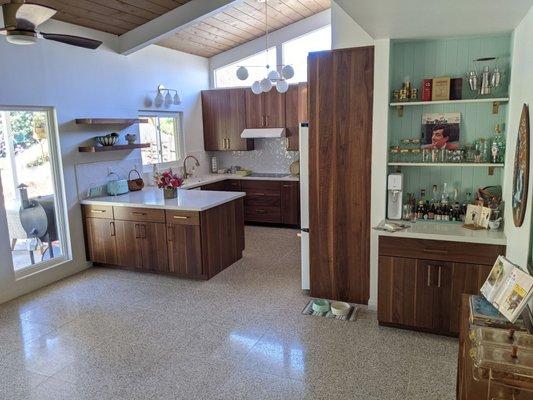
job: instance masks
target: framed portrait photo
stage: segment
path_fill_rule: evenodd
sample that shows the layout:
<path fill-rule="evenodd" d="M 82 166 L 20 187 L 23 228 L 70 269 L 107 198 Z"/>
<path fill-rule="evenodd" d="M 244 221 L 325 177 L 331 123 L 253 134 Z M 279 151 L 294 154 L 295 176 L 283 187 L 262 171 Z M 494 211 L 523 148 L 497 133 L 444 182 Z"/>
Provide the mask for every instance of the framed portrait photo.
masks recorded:
<path fill-rule="evenodd" d="M 455 150 L 459 149 L 461 113 L 443 113 L 437 114 L 433 113 L 431 114 L 423 114 L 422 119 L 422 134 L 421 147 L 424 149 L 440 149 Z"/>

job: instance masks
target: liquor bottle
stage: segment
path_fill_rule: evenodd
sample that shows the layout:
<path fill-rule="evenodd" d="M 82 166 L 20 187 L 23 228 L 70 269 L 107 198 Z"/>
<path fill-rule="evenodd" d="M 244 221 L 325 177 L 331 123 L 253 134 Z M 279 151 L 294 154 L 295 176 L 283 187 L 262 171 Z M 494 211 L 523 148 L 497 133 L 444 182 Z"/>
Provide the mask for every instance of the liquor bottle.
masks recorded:
<path fill-rule="evenodd" d="M 442 216 L 441 207 L 439 203 L 436 203 L 435 210 L 435 221 L 442 221 Z"/>
<path fill-rule="evenodd" d="M 429 201 L 428 203 L 428 209 L 429 207 L 428 215 L 428 219 L 430 220 L 434 220 L 435 218 L 435 203 L 432 202 L 429 206 Z"/>
<path fill-rule="evenodd" d="M 430 205 L 429 200 L 427 201 L 426 202 L 426 207 L 428 214 L 428 218 L 426 219 L 433 220 L 435 219 L 435 208 L 432 202 Z"/>
<path fill-rule="evenodd" d="M 419 200 L 417 210 L 417 219 L 421 220 L 422 219 L 424 218 L 424 204 L 423 200 Z"/>
<path fill-rule="evenodd" d="M 450 220 L 450 213 L 449 215 L 450 210 L 448 208 L 448 200 L 443 200 L 441 206 L 441 215 L 442 215 L 441 219 L 444 223 L 445 222 Z"/>

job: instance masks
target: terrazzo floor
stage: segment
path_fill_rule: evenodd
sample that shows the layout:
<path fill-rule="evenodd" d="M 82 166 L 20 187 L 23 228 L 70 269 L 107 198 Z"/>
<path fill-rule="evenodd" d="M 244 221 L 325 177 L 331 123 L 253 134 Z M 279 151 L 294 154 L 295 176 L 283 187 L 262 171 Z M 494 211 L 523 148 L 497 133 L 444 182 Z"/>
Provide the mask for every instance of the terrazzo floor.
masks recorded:
<path fill-rule="evenodd" d="M 257 227 L 246 227 L 247 246 L 243 259 L 209 281 L 200 282 L 161 276 L 99 268 L 92 269 L 0 306 L 0 399 L 74 400 L 79 399 L 329 399 L 372 400 L 397 399 L 454 399 L 457 341 L 453 339 L 377 326 L 375 311 L 362 310 L 357 322 L 346 322 L 302 315 L 301 311 L 309 299 L 300 290 L 299 243 L 294 230 Z"/>

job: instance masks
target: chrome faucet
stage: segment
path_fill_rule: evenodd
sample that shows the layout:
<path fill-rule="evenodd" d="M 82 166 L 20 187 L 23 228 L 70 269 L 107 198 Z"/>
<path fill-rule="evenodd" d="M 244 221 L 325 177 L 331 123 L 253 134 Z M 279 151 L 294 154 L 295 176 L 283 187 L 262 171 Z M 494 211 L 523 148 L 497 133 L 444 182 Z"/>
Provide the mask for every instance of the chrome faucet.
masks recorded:
<path fill-rule="evenodd" d="M 191 176 L 193 175 L 187 172 L 186 162 L 189 158 L 193 158 L 195 160 L 195 164 L 198 168 L 200 165 L 200 164 L 198 160 L 195 156 L 191 155 L 185 157 L 183 163 L 183 178 L 186 179 Z"/>

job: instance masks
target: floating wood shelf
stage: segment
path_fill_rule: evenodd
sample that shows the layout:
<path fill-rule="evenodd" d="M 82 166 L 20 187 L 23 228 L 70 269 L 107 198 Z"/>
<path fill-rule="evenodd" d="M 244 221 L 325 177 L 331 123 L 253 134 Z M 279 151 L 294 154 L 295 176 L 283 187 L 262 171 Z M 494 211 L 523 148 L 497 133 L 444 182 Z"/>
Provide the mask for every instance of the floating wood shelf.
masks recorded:
<path fill-rule="evenodd" d="M 496 168 L 503 168 L 505 164 L 495 163 L 420 163 L 398 162 L 392 162 L 387 164 L 390 166 L 401 167 L 483 167 L 487 168 L 488 175 L 493 176 Z"/>
<path fill-rule="evenodd" d="M 418 167 L 449 167 L 447 166 L 454 167 L 488 167 L 503 168 L 505 164 L 493 163 L 421 163 L 399 162 L 391 162 L 387 164 L 390 166 L 395 166 Z"/>
<path fill-rule="evenodd" d="M 91 153 L 100 152 L 110 151 L 131 150 L 151 147 L 151 143 L 141 143 L 139 144 L 124 145 L 102 146 L 87 146 L 79 147 L 79 152 L 87 152 Z"/>
<path fill-rule="evenodd" d="M 457 104 L 480 103 L 492 103 L 492 114 L 498 114 L 499 110 L 499 106 L 501 103 L 505 103 L 509 101 L 509 97 L 504 97 L 502 98 L 484 98 L 468 99 L 454 100 L 432 101 L 415 101 L 395 102 L 391 102 L 390 106 L 398 108 L 397 109 L 398 114 L 401 118 L 403 116 L 403 112 L 404 106 L 421 106 L 425 105 L 448 104 Z"/>
<path fill-rule="evenodd" d="M 431 101 L 419 101 L 393 102 L 389 104 L 392 106 L 414 106 L 421 105 L 444 104 L 453 104 L 458 103 L 456 104 L 467 103 L 474 103 L 499 102 L 501 103 L 510 101 L 507 97 L 504 98 L 486 98 L 467 99 L 455 100 Z"/>
<path fill-rule="evenodd" d="M 144 118 L 123 119 L 117 118 L 88 118 L 84 119 L 75 119 L 76 124 L 81 125 L 131 125 L 139 123 L 148 123 L 148 119 Z"/>

